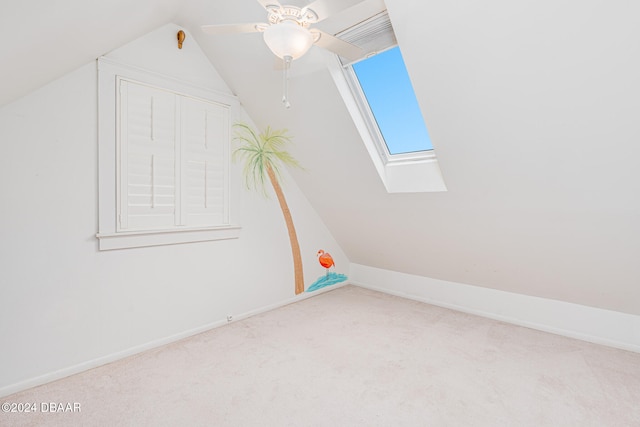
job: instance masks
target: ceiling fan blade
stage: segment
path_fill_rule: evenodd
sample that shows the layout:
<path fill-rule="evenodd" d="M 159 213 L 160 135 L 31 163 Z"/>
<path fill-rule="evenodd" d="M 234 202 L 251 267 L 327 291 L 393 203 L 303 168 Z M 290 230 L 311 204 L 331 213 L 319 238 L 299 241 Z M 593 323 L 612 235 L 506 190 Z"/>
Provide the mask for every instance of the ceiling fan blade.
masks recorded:
<path fill-rule="evenodd" d="M 355 61 L 363 57 L 366 53 L 360 47 L 344 41 L 336 37 L 317 29 L 311 29 L 311 33 L 316 33 L 320 38 L 314 43 L 321 47 L 337 54 L 352 61 Z"/>
<path fill-rule="evenodd" d="M 323 20 L 329 17 L 355 5 L 363 1 L 361 0 L 316 0 L 302 9 L 311 9 L 317 14 L 318 18 L 318 22 Z M 266 0 L 267 4 L 271 0 Z M 257 0 L 260 1 L 262 4 L 262 0 Z"/>
<path fill-rule="evenodd" d="M 276 8 L 280 8 L 282 7 L 280 3 L 276 0 L 257 0 L 264 9 L 269 10 L 269 6 L 273 6 Z"/>
<path fill-rule="evenodd" d="M 210 25 L 205 25 L 201 26 L 202 31 L 208 34 L 226 34 L 245 33 L 258 32 L 263 31 L 265 24 L 261 23 L 247 23 L 245 24 L 232 24 Z"/>

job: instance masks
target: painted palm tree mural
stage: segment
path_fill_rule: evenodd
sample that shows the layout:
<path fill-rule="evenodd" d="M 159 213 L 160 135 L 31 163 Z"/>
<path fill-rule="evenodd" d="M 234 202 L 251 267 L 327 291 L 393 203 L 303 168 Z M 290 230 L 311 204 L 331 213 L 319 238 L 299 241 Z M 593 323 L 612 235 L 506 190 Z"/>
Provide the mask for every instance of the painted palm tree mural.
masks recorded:
<path fill-rule="evenodd" d="M 266 194 L 265 182 L 267 177 L 273 188 L 283 214 L 288 231 L 293 258 L 295 282 L 295 295 L 304 292 L 304 283 L 301 253 L 294 224 L 285 198 L 279 180 L 281 176 L 280 172 L 281 166 L 300 167 L 297 161 L 284 149 L 287 144 L 291 143 L 291 137 L 287 135 L 287 129 L 273 130 L 268 126 L 263 132 L 257 134 L 249 125 L 242 123 L 234 124 L 235 131 L 234 140 L 241 144 L 233 153 L 233 160 L 240 158 L 244 161 L 244 171 L 245 181 L 248 188 L 261 190 Z"/>

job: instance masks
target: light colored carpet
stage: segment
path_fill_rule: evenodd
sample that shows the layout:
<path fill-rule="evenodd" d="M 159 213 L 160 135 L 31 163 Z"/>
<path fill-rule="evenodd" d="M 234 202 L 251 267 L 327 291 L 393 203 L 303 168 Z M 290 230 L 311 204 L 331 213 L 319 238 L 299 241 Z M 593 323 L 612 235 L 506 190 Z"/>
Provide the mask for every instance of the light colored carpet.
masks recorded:
<path fill-rule="evenodd" d="M 26 414 L 0 413 L 0 425 L 5 426 L 333 426 L 640 426 L 640 354 L 600 346 L 440 308 L 348 285 L 304 301 L 203 333 L 188 339 L 8 397 L 0 398 L 0 402 L 80 402 L 80 413 L 32 413 Z"/>

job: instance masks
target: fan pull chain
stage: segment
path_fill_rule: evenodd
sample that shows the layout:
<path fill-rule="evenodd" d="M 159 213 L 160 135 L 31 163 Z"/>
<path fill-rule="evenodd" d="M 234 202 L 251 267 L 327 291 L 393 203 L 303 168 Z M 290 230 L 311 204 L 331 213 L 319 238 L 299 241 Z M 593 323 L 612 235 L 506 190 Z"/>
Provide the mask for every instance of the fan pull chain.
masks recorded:
<path fill-rule="evenodd" d="M 283 96 L 282 101 L 286 109 L 290 109 L 291 105 L 288 99 L 288 89 L 289 71 L 292 59 L 292 56 L 286 56 L 282 59 L 284 60 L 283 79 Z"/>

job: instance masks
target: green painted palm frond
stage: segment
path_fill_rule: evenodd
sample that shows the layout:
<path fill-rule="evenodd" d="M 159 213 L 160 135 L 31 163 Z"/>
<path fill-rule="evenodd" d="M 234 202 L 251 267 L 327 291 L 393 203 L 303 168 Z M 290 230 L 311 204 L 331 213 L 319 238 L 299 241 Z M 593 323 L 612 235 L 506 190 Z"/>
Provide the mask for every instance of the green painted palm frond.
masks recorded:
<path fill-rule="evenodd" d="M 234 141 L 238 141 L 240 145 L 233 153 L 232 158 L 235 162 L 240 159 L 244 160 L 243 174 L 247 188 L 264 189 L 265 185 L 265 176 L 266 172 L 263 160 L 263 150 L 260 142 L 260 138 L 256 134 L 251 127 L 243 123 L 234 124 L 235 131 L 234 136 Z"/>
<path fill-rule="evenodd" d="M 250 148 L 244 148 L 240 147 L 235 153 L 244 158 L 245 161 L 243 169 L 243 174 L 245 177 L 246 184 L 248 188 L 263 189 L 265 185 L 266 170 L 261 151 Z"/>
<path fill-rule="evenodd" d="M 268 127 L 258 135 L 249 125 L 242 123 L 234 124 L 234 140 L 240 144 L 233 154 L 233 161 L 240 159 L 245 161 L 243 171 L 245 178 L 245 182 L 248 188 L 260 189 L 266 193 L 265 184 L 267 173 L 267 167 L 270 166 L 280 181 L 281 175 L 280 170 L 282 166 L 300 167 L 299 163 L 283 148 L 292 141 L 286 129 L 274 130 Z"/>

